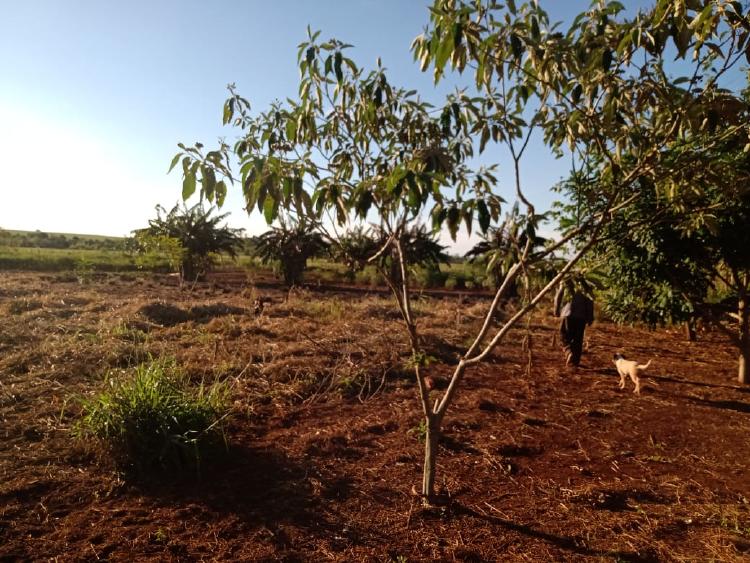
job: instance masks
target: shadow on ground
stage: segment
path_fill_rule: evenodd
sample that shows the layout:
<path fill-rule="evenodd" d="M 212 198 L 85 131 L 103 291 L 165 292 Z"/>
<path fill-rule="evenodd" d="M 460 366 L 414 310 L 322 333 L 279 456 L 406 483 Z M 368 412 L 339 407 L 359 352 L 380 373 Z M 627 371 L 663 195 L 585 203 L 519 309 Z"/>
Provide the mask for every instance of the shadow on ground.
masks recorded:
<path fill-rule="evenodd" d="M 216 317 L 230 315 L 244 315 L 247 311 L 246 309 L 221 303 L 210 304 L 191 307 L 190 309 L 186 310 L 169 303 L 156 301 L 145 305 L 137 311 L 151 322 L 167 327 L 173 326 L 190 321 L 194 321 L 200 323 L 206 323 Z"/>
<path fill-rule="evenodd" d="M 286 550 L 299 543 L 287 534 L 291 526 L 310 538 L 323 538 L 340 537 L 348 543 L 356 543 L 357 533 L 352 525 L 344 532 L 351 537 L 342 538 L 341 524 L 335 524 L 336 514 L 330 514 L 326 507 L 326 500 L 346 498 L 352 491 L 352 481 L 342 478 L 327 480 L 319 476 L 313 465 L 300 465 L 279 450 L 259 449 L 238 445 L 232 447 L 226 455 L 203 466 L 200 476 L 166 482 L 153 481 L 136 485 L 140 492 L 152 498 L 156 505 L 164 509 L 190 510 L 207 513 L 208 520 L 222 519 L 233 515 L 247 531 L 261 530 L 268 535 L 267 540 L 279 549 Z"/>

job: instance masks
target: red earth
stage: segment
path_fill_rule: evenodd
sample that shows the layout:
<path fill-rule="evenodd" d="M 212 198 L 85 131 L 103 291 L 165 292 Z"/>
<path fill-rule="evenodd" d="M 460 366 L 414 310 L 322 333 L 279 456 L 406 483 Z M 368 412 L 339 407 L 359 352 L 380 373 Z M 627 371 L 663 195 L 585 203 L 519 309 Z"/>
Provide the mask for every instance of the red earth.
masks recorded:
<path fill-rule="evenodd" d="M 470 371 L 446 419 L 439 455 L 437 481 L 445 503 L 425 509 L 411 491 L 421 478 L 422 449 L 416 388 L 404 364 L 409 355 L 405 334 L 390 301 L 383 296 L 352 292 L 281 291 L 220 281 L 181 291 L 165 278 L 109 275 L 82 285 L 71 276 L 4 272 L 0 284 L 0 560 L 118 561 L 269 560 L 296 561 L 628 561 L 747 560 L 750 555 L 750 388 L 735 385 L 736 353 L 722 333 L 702 331 L 697 342 L 685 342 L 680 331 L 620 327 L 599 321 L 590 328 L 582 368 L 567 371 L 553 342 L 556 321 L 541 311 L 507 338 L 484 365 Z M 70 433 L 80 413 L 79 398 L 100 390 L 107 370 L 127 370 L 149 356 L 173 356 L 194 378 L 230 381 L 233 401 L 227 454 L 203 462 L 200 474 L 134 482 L 117 469 L 99 446 L 77 442 Z M 429 353 L 436 358 L 427 372 L 441 383 L 478 325 L 486 300 L 456 296 L 417 298 L 416 307 Z M 611 355 L 618 350 L 639 361 L 653 360 L 640 397 L 620 388 Z M 251 301 L 260 294 L 272 300 L 262 315 L 255 317 Z"/>

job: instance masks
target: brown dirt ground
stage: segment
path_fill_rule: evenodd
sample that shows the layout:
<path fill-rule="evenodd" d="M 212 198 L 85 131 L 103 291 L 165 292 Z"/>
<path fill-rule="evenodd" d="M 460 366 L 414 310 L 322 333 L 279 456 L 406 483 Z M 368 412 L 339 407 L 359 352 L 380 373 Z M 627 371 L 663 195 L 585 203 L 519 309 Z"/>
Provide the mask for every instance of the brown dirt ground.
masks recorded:
<path fill-rule="evenodd" d="M 671 561 L 702 560 L 741 561 L 750 555 L 750 431 L 750 389 L 735 386 L 735 353 L 720 333 L 703 332 L 698 343 L 684 342 L 679 331 L 648 331 L 597 322 L 589 331 L 584 366 L 573 373 L 560 368 L 560 353 L 552 343 L 555 321 L 537 312 L 530 320 L 531 352 L 524 352 L 520 344 L 527 330 L 516 330 L 484 366 L 471 370 L 446 420 L 439 460 L 438 485 L 448 502 L 425 510 L 409 491 L 420 479 L 422 450 L 415 387 L 404 366 L 407 341 L 389 300 L 379 295 L 293 293 L 286 302 L 284 292 L 215 282 L 180 292 L 167 278 L 108 275 L 83 286 L 67 275 L 4 273 L 0 275 L 0 560 L 105 560 L 464 561 L 501 560 Z M 92 448 L 74 441 L 69 433 L 79 411 L 76 398 L 99 390 L 106 370 L 126 369 L 150 355 L 173 355 L 195 379 L 231 381 L 234 402 L 228 456 L 205 463 L 200 477 L 148 483 L 129 482 Z M 439 381 L 476 326 L 485 303 L 454 297 L 416 300 L 429 350 L 437 359 L 428 372 Z M 619 389 L 611 355 L 620 349 L 640 360 L 654 358 L 642 397 Z M 272 299 L 262 316 L 254 317 L 251 300 L 260 293 Z"/>

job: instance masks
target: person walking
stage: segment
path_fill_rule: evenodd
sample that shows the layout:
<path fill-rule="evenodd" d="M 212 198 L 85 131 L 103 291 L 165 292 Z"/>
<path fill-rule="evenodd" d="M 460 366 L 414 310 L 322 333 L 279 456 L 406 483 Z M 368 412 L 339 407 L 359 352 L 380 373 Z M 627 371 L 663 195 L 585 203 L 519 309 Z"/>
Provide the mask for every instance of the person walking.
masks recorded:
<path fill-rule="evenodd" d="M 594 308 L 592 299 L 583 291 L 576 289 L 569 280 L 559 288 L 554 301 L 555 317 L 562 317 L 559 330 L 565 359 L 566 366 L 578 366 L 581 358 L 584 339 L 585 327 L 592 324 L 594 317 Z M 588 288 L 584 284 L 584 289 Z"/>

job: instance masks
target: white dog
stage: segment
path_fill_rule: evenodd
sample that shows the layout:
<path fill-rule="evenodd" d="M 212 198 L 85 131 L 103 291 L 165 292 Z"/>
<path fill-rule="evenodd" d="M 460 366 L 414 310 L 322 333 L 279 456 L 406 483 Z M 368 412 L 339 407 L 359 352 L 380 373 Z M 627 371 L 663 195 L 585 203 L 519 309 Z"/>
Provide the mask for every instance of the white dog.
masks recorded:
<path fill-rule="evenodd" d="M 622 354 L 615 354 L 613 360 L 618 372 L 620 376 L 620 381 L 619 385 L 620 389 L 624 389 L 626 384 L 625 380 L 628 375 L 635 385 L 634 393 L 640 394 L 640 375 L 641 371 L 645 370 L 651 365 L 651 359 L 645 365 L 640 365 L 635 361 L 625 359 Z"/>

